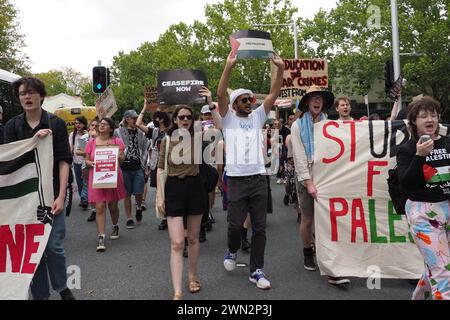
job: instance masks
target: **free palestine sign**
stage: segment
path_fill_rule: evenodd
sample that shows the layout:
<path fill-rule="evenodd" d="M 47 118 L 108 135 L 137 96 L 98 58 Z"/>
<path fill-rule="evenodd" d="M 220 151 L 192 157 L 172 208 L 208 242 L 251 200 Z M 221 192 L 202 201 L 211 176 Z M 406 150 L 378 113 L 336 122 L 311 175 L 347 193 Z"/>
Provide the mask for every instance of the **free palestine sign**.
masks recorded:
<path fill-rule="evenodd" d="M 267 32 L 254 30 L 243 30 L 230 35 L 230 43 L 234 57 L 237 55 L 237 59 L 254 58 L 271 59 L 273 51 L 273 47 L 271 39 L 271 35 Z"/>

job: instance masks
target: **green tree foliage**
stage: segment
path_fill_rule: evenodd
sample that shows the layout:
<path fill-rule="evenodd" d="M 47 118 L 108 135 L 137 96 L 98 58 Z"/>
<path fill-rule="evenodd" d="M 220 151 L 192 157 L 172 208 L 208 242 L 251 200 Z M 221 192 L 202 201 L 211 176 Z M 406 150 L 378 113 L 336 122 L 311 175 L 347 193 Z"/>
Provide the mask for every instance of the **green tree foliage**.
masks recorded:
<path fill-rule="evenodd" d="M 289 0 L 240 0 L 236 1 L 226 0 L 222 3 L 206 5 L 205 10 L 206 24 L 196 21 L 191 25 L 180 23 L 173 25 L 154 42 L 147 42 L 128 54 L 121 52 L 114 58 L 112 71 L 113 79 L 113 89 L 119 105 L 122 110 L 131 107 L 140 108 L 144 101 L 144 87 L 156 85 L 156 78 L 158 70 L 173 69 L 197 69 L 202 70 L 207 74 L 210 88 L 213 93 L 216 91 L 223 69 L 225 61 L 230 51 L 229 37 L 232 33 L 246 29 L 257 29 L 266 30 L 271 33 L 275 50 L 283 57 L 293 58 L 294 54 L 292 29 L 288 26 L 259 27 L 254 24 L 286 24 L 291 23 L 297 10 Z M 233 88 L 246 87 L 258 93 L 268 92 L 270 87 L 270 63 L 266 61 L 256 60 L 241 61 L 233 73 L 230 84 Z"/>
<path fill-rule="evenodd" d="M 89 78 L 85 77 L 79 72 L 71 68 L 64 67 L 62 70 L 50 70 L 49 72 L 36 74 L 35 76 L 44 82 L 46 86 L 47 96 L 53 96 L 62 93 L 74 96 L 79 95 L 81 96 L 85 105 L 91 106 L 95 105 L 95 95 L 91 93 L 92 91 L 92 84 Z"/>
<path fill-rule="evenodd" d="M 330 62 L 330 78 L 338 91 L 349 95 L 358 94 L 365 95 L 369 90 L 376 79 L 382 79 L 384 75 L 384 62 L 392 57 L 392 38 L 390 0 L 339 0 L 336 8 L 329 12 L 319 11 L 312 20 L 300 20 L 303 49 L 308 55 L 318 57 L 326 57 Z M 415 56 L 401 56 L 403 76 L 408 80 L 407 94 L 412 95 L 423 93 L 433 96 L 439 100 L 444 106 L 448 106 L 448 97 L 450 90 L 450 47 L 449 43 L 450 25 L 448 18 L 450 5 L 448 0 L 406 0 L 398 2 L 400 49 L 402 53 L 420 53 Z M 379 10 L 380 16 L 380 23 L 377 28 L 374 8 Z"/>
<path fill-rule="evenodd" d="M 0 0 L 0 68 L 12 72 L 22 74 L 26 74 L 28 69 L 28 58 L 21 50 L 24 46 L 24 36 L 19 31 L 20 24 L 17 20 L 17 9 L 7 0 Z"/>

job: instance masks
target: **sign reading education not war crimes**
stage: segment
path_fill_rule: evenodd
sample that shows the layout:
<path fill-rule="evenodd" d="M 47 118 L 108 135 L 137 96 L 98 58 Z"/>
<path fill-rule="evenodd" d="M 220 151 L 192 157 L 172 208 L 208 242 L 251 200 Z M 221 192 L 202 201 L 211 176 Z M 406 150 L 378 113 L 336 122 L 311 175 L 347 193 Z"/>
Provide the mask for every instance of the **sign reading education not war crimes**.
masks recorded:
<path fill-rule="evenodd" d="M 206 104 L 206 98 L 199 95 L 199 91 L 204 86 L 208 87 L 207 78 L 204 72 L 200 70 L 193 70 L 177 69 L 175 70 L 167 70 L 159 71 L 157 79 L 158 87 L 157 95 L 159 104 L 168 106 L 172 105 L 185 104 L 191 105 L 192 104 Z"/>
<path fill-rule="evenodd" d="M 233 56 L 237 56 L 238 59 L 253 58 L 257 58 L 268 59 L 272 57 L 273 51 L 273 47 L 270 33 L 262 31 L 252 30 L 242 30 L 235 33 L 230 36 L 230 43 L 233 54 Z"/>
<path fill-rule="evenodd" d="M 110 87 L 108 87 L 101 95 L 97 100 L 96 103 L 96 108 L 97 114 L 100 120 L 106 117 L 111 117 L 117 112 L 118 108 L 115 98 L 114 94 Z"/>
<path fill-rule="evenodd" d="M 325 90 L 329 87 L 328 66 L 327 60 L 323 59 L 284 59 L 285 67 L 283 78 L 283 83 L 280 91 L 279 98 L 284 98 L 301 99 L 306 93 L 307 88 L 313 86 L 318 86 Z M 275 79 L 276 69 L 272 63 L 272 79 Z"/>
<path fill-rule="evenodd" d="M 424 269 L 423 260 L 411 237 L 405 216 L 396 214 L 389 196 L 387 182 L 388 170 L 396 166 L 396 153 L 399 145 L 410 138 L 404 121 L 324 121 L 314 125 L 314 142 L 315 148 L 313 174 L 319 200 L 315 204 L 315 221 L 317 256 L 322 275 L 369 277 L 368 271 L 375 266 L 380 270 L 382 278 L 418 278 Z"/>
<path fill-rule="evenodd" d="M 100 189 L 117 188 L 118 174 L 118 160 L 119 148 L 116 146 L 106 146 L 104 147 L 96 147 L 95 152 L 94 160 L 95 166 L 93 174 L 93 189 Z"/>
<path fill-rule="evenodd" d="M 53 192 L 53 159 L 52 136 L 41 139 L 34 138 L 3 145 L 0 145 L 0 291 L 0 300 L 28 300 L 28 290 L 34 274 L 38 266 L 47 243 L 52 228 L 53 216 L 50 212 L 54 197 Z"/>

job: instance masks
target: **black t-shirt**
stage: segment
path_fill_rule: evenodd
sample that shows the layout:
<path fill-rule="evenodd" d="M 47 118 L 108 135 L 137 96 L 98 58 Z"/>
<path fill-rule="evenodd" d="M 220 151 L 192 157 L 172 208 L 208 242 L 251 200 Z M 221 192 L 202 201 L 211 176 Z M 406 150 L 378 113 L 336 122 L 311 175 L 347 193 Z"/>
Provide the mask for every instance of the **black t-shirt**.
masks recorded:
<path fill-rule="evenodd" d="M 434 203 L 450 199 L 450 137 L 446 136 L 434 141 L 434 148 L 428 156 L 424 157 L 416 155 L 416 143 L 411 140 L 400 146 L 397 155 L 397 164 L 400 182 L 409 199 L 413 201 L 428 202 Z"/>
<path fill-rule="evenodd" d="M 137 130 L 128 129 L 129 137 L 129 141 L 127 147 L 126 145 L 125 159 L 121 166 L 122 171 L 123 170 L 130 171 L 135 171 L 141 169 L 140 153 L 138 145 L 138 134 Z"/>
<path fill-rule="evenodd" d="M 61 119 L 52 114 L 42 110 L 42 114 L 40 122 L 33 130 L 26 121 L 25 113 L 23 113 L 9 120 L 6 124 L 4 130 L 4 143 L 8 143 L 31 138 L 41 129 L 52 129 L 54 166 L 53 167 L 53 179 L 54 195 L 56 200 L 59 193 L 60 180 L 59 177 L 59 162 L 64 161 L 70 164 L 72 163 L 72 156 L 70 150 L 66 123 Z"/>

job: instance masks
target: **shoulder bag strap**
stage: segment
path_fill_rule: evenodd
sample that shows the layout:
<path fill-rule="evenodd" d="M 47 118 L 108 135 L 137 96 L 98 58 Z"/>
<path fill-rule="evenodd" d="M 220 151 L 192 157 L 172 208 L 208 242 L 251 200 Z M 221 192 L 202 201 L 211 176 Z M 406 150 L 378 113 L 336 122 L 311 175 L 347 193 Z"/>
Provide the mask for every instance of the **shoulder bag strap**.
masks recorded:
<path fill-rule="evenodd" d="M 170 142 L 170 136 L 167 135 L 166 138 L 165 159 L 165 167 L 164 167 L 167 172 L 168 172 L 168 158 Z"/>

